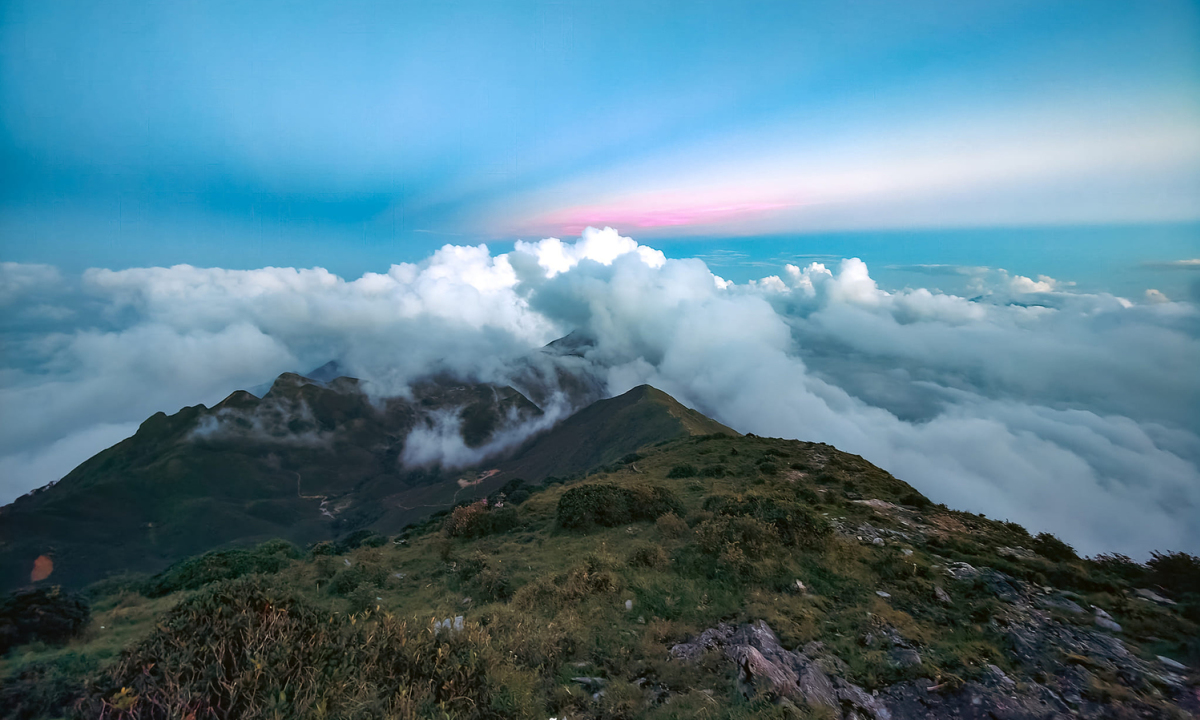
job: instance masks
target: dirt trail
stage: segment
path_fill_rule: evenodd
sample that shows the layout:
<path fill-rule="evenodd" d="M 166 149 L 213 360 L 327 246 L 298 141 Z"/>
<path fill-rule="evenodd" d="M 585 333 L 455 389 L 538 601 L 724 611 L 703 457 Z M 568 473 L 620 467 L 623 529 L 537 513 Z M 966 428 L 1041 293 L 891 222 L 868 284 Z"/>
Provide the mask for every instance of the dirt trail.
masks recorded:
<path fill-rule="evenodd" d="M 333 520 L 334 516 L 327 508 L 328 501 L 327 496 L 321 495 L 304 495 L 301 490 L 301 474 L 296 471 L 291 471 L 296 475 L 297 483 L 297 495 L 302 499 L 317 499 L 321 501 L 319 508 L 321 514 Z"/>

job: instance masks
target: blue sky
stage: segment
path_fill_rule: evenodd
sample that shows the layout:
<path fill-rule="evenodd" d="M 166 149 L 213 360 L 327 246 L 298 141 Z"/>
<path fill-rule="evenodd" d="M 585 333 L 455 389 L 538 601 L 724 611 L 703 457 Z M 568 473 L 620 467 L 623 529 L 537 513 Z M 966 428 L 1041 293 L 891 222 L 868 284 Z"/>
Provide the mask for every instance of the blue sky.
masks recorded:
<path fill-rule="evenodd" d="M 1147 262 L 1187 259 L 1155 256 L 1200 242 L 1200 11 L 1193 2 L 484 3 L 74 3 L 6 2 L 0 34 L 0 224 L 5 259 L 67 267 L 190 264 L 234 267 L 323 265 L 349 275 L 423 257 L 445 242 L 505 244 L 519 238 L 577 235 L 584 225 L 611 225 L 640 239 L 663 238 L 675 255 L 688 255 L 688 239 L 719 240 L 759 261 L 770 258 L 745 238 L 787 238 L 802 255 L 810 238 L 839 233 L 847 255 L 860 250 L 853 238 L 952 229 L 1174 224 L 1171 244 L 1148 250 Z M 962 243 L 983 243 L 978 234 L 963 233 Z M 1183 287 L 1178 272 L 1162 281 Z"/>
<path fill-rule="evenodd" d="M 437 371 L 518 387 L 539 346 L 577 330 L 597 340 L 584 365 L 608 395 L 649 382 L 739 431 L 831 443 L 887 468 L 938 501 L 1056 532 L 1088 552 L 1200 547 L 1200 217 L 1200 7 L 1194 1 L 748 2 L 44 2 L 0 3 L 0 503 L 61 477 L 82 461 L 134 432 L 143 419 L 337 360 L 368 387 L 388 393 Z"/>

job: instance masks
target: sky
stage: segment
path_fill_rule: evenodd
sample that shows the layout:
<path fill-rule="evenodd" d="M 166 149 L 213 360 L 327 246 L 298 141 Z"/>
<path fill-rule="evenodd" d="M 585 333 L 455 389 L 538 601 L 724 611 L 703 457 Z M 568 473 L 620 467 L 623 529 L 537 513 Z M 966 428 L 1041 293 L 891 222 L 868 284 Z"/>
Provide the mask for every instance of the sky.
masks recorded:
<path fill-rule="evenodd" d="M 511 360 L 581 327 L 601 339 L 589 360 L 613 393 L 648 380 L 739 430 L 834 443 L 877 462 L 940 501 L 1053 529 L 1089 551 L 1200 548 L 1194 517 L 1200 501 L 1200 320 L 1200 6 L 1193 2 L 454 2 L 80 2 L 69 5 L 10 0 L 0 10 L 0 503 L 52 480 L 98 450 L 129 435 L 142 419 L 335 359 L 389 389 L 447 363 L 463 374 L 505 380 Z M 702 309 L 730 341 L 692 324 Z M 677 358 L 664 337 L 692 350 L 693 360 Z"/>

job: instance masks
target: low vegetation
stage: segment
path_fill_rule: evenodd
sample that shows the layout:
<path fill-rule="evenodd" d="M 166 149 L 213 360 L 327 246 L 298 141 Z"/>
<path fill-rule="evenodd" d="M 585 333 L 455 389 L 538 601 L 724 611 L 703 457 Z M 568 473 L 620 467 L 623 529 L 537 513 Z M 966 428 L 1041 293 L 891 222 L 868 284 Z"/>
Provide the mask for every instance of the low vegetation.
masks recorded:
<path fill-rule="evenodd" d="M 0 605 L 0 652 L 4 652 L 17 645 L 35 642 L 50 644 L 64 644 L 83 629 L 90 617 L 90 607 L 82 597 L 55 586 L 18 592 L 7 597 Z"/>
<path fill-rule="evenodd" d="M 1160 654 L 1196 668 L 1200 661 L 1200 559 L 1181 553 L 1155 555 L 1145 565 L 1117 555 L 1081 558 L 1064 542 L 1047 534 L 1032 536 L 1018 525 L 939 507 L 887 473 L 825 445 L 717 435 L 676 440 L 651 447 L 589 476 L 537 485 L 519 482 L 385 539 L 367 532 L 300 550 L 282 542 L 198 556 L 149 579 L 114 580 L 90 589 L 92 615 L 63 640 L 22 635 L 0 666 L 0 717 L 210 718 L 679 718 L 822 717 L 820 709 L 776 704 L 739 694 L 736 670 L 715 651 L 690 664 L 670 659 L 671 647 L 721 623 L 765 620 L 789 649 L 817 641 L 844 664 L 840 675 L 870 692 L 918 679 L 947 693 L 996 669 L 1016 677 L 1028 677 L 1007 636 L 1005 603 L 987 567 L 1032 587 L 1051 587 L 1074 606 L 1106 608 L 1133 654 L 1151 660 Z M 1150 703 L 1165 691 L 1133 688 L 1080 664 L 1095 681 L 1092 696 Z M 1055 611 L 1066 627 L 1092 628 L 1092 614 Z M 960 562 L 978 571 L 956 580 L 947 573 Z M 914 649 L 911 661 L 895 662 L 895 643 Z M 1140 598 L 1134 591 L 1152 591 L 1162 602 Z"/>

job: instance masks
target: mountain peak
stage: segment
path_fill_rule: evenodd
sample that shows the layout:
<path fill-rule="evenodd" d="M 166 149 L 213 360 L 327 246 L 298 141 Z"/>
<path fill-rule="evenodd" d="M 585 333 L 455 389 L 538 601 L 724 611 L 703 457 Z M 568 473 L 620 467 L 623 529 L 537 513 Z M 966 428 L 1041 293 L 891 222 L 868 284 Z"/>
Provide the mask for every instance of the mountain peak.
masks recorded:
<path fill-rule="evenodd" d="M 620 395 L 593 403 L 574 414 L 548 432 L 535 438 L 504 466 L 506 476 L 538 481 L 552 475 L 567 475 L 585 472 L 595 467 L 611 463 L 644 446 L 691 435 L 724 434 L 737 437 L 739 433 L 685 406 L 666 393 L 644 383 Z"/>

